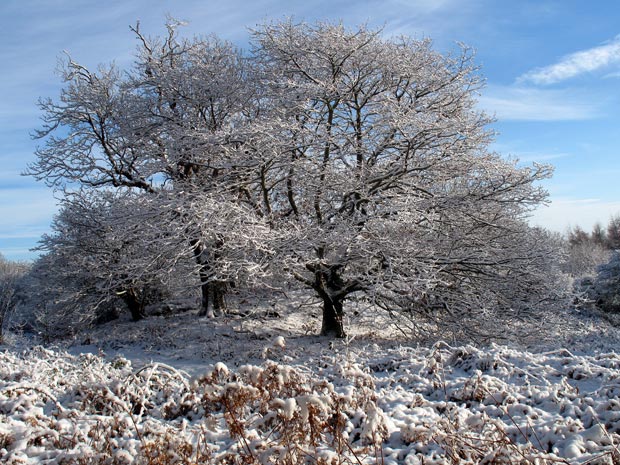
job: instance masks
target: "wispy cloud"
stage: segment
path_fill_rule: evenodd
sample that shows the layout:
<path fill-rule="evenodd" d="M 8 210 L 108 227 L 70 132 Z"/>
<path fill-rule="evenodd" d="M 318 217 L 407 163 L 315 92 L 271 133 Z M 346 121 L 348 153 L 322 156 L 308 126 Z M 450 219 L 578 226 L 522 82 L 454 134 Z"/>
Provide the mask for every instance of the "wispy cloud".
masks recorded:
<path fill-rule="evenodd" d="M 553 200 L 548 206 L 541 207 L 535 211 L 530 219 L 530 224 L 542 226 L 555 231 L 562 232 L 566 232 L 568 228 L 573 226 L 578 225 L 587 230 L 591 229 L 596 223 L 600 223 L 605 224 L 612 215 L 617 215 L 620 211 L 620 202 L 613 202 L 592 198 L 581 199 L 575 198 L 558 198 Z"/>
<path fill-rule="evenodd" d="M 520 152 L 510 154 L 515 158 L 518 159 L 520 163 L 530 163 L 535 162 L 542 163 L 560 159 L 570 157 L 571 155 L 567 153 L 558 153 Z"/>
<path fill-rule="evenodd" d="M 32 260 L 39 254 L 30 250 L 35 247 L 43 234 L 49 232 L 52 218 L 57 209 L 55 200 L 50 190 L 41 187 L 37 188 L 20 187 L 8 188 L 0 187 L 0 217 L 5 220 L 0 222 L 0 253 L 9 259 L 18 260 Z"/>
<path fill-rule="evenodd" d="M 401 8 L 399 9 L 412 9 L 416 11 L 420 14 L 428 14 L 436 12 L 436 11 L 454 7 L 457 1 L 453 0 L 393 0 L 386 2 L 377 2 L 381 4 L 390 3 Z"/>
<path fill-rule="evenodd" d="M 20 245 L 18 244 L 13 246 L 7 247 L 3 247 L 0 251 L 5 258 L 10 260 L 31 262 L 35 260 L 40 254 L 39 252 L 33 251 L 30 245 Z"/>
<path fill-rule="evenodd" d="M 603 69 L 615 64 L 620 64 L 620 35 L 612 40 L 602 45 L 570 54 L 564 57 L 554 64 L 529 71 L 518 78 L 518 82 L 529 82 L 540 85 L 547 85 L 557 83 L 577 76 L 586 73 L 592 72 Z"/>
<path fill-rule="evenodd" d="M 43 230 L 48 230 L 51 219 L 56 211 L 56 201 L 49 189 L 41 188 L 14 188 L 4 189 L 0 189 L 0 218 L 6 218 L 11 220 L 0 223 L 0 239 L 6 237 L 13 237 L 25 235 L 30 236 L 38 233 Z"/>
<path fill-rule="evenodd" d="M 489 86 L 483 93 L 479 100 L 479 106 L 489 114 L 494 114 L 499 120 L 510 121 L 562 121 L 594 119 L 602 113 L 601 102 L 594 103 L 593 99 L 579 94 L 570 90 L 552 90 L 527 87 L 503 86 Z"/>

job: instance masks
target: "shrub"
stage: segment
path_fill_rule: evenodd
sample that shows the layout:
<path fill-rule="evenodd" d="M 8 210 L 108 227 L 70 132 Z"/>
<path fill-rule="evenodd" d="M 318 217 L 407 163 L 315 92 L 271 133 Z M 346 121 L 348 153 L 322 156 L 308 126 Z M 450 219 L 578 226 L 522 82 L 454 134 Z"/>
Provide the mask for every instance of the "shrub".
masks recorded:
<path fill-rule="evenodd" d="M 587 294 L 590 299 L 595 302 L 597 307 L 603 311 L 609 313 L 620 313 L 620 252 L 616 251 L 612 255 L 608 263 L 599 266 L 597 276 L 586 289 Z"/>

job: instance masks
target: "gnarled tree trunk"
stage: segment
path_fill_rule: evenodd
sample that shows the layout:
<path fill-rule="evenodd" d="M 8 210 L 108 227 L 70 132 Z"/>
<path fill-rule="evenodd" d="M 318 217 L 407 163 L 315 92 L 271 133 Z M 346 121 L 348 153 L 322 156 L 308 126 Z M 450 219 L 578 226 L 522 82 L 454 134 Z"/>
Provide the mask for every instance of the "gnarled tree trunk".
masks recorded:
<path fill-rule="evenodd" d="M 202 265 L 199 270 L 199 274 L 201 285 L 200 284 L 201 294 L 201 307 L 198 316 L 213 316 L 210 311 L 210 291 L 211 287 L 210 285 L 209 278 L 206 272 L 206 266 Z"/>
<path fill-rule="evenodd" d="M 315 279 L 313 287 L 323 301 L 323 310 L 321 335 L 342 338 L 347 337 L 344 330 L 343 319 L 344 314 L 343 307 L 343 303 L 347 294 L 346 287 L 338 272 L 339 266 L 331 266 L 319 265 L 314 269 L 315 275 Z"/>
<path fill-rule="evenodd" d="M 225 297 L 228 286 L 227 282 L 213 280 L 213 274 L 208 262 L 207 252 L 201 241 L 196 239 L 191 241 L 195 259 L 199 267 L 199 273 L 201 292 L 201 308 L 198 315 L 211 317 L 224 313 L 227 307 Z"/>
<path fill-rule="evenodd" d="M 133 288 L 131 288 L 119 294 L 120 297 L 124 302 L 127 306 L 131 314 L 133 321 L 139 321 L 145 318 L 146 315 L 145 310 L 145 305 L 144 298 L 140 298 Z"/>
<path fill-rule="evenodd" d="M 343 324 L 343 299 L 336 299 L 332 297 L 327 293 L 323 292 L 318 292 L 323 301 L 323 309 L 321 333 L 320 334 L 324 336 L 331 336 L 339 338 L 343 338 L 346 337 Z"/>

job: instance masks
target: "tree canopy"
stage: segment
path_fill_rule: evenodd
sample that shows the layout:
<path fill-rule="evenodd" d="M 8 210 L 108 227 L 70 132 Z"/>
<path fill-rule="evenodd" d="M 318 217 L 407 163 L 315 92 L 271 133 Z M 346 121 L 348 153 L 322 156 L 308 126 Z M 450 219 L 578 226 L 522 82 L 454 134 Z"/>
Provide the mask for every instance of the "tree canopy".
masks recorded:
<path fill-rule="evenodd" d="M 551 248 L 544 232 L 527 226 L 527 214 L 547 198 L 545 191 L 535 183 L 551 175 L 549 165 L 524 167 L 489 150 L 491 119 L 476 107 L 476 96 L 483 83 L 469 48 L 463 47 L 454 56 L 437 53 L 429 40 L 392 39 L 368 28 L 349 29 L 338 23 L 305 24 L 286 21 L 262 25 L 252 32 L 251 52 L 244 53 L 215 37 L 180 39 L 176 23 L 168 24 L 164 38 L 147 38 L 135 27 L 139 50 L 133 68 L 124 71 L 105 65 L 94 73 L 70 59 L 65 64 L 65 86 L 58 101 L 46 100 L 41 103 L 46 125 L 37 135 L 45 141 L 29 173 L 87 204 L 98 198 L 133 198 L 124 208 L 136 233 L 124 255 L 131 263 L 131 272 L 109 269 L 109 275 L 144 278 L 153 263 L 160 272 L 182 257 L 193 261 L 202 292 L 203 313 L 209 312 L 209 298 L 219 306 L 226 284 L 239 281 L 251 285 L 276 279 L 293 281 L 319 296 L 323 305 L 322 334 L 344 337 L 343 315 L 346 298 L 363 295 L 370 306 L 411 317 L 414 322 L 474 328 L 491 319 L 516 317 L 552 298 Z M 67 239 L 82 254 L 94 253 L 59 226 L 50 250 L 62 248 Z M 111 217 L 105 211 L 93 209 L 103 222 Z M 160 263 L 148 258 L 165 252 Z"/>

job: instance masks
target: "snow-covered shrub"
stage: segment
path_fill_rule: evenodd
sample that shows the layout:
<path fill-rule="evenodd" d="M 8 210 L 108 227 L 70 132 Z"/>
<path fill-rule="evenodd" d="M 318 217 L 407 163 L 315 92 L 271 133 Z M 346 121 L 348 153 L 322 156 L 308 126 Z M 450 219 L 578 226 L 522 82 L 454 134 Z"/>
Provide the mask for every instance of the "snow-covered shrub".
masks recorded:
<path fill-rule="evenodd" d="M 234 462 L 236 456 L 240 456 L 243 463 L 302 463 L 309 458 L 319 463 L 329 463 L 328 459 L 337 457 L 345 463 L 352 463 L 367 454 L 366 449 L 380 447 L 387 434 L 383 413 L 367 389 L 339 392 L 326 380 L 315 380 L 293 367 L 268 362 L 261 367 L 246 365 L 233 372 L 221 363 L 216 365 L 213 371 L 194 380 L 190 391 L 167 413 L 174 417 L 182 412 L 191 419 L 198 408 L 208 422 L 214 422 L 226 427 L 230 436 L 236 442 L 222 457 L 225 462 Z"/>
<path fill-rule="evenodd" d="M 29 297 L 21 316 L 25 324 L 44 334 L 49 339 L 75 333 L 92 324 L 104 323 L 128 312 L 135 322 L 147 316 L 147 307 L 160 305 L 174 297 L 183 297 L 186 301 L 192 298 L 198 285 L 191 253 L 185 245 L 188 241 L 163 225 L 169 218 L 158 217 L 154 219 L 147 215 L 147 210 L 156 208 L 158 199 L 150 201 L 130 194 L 120 195 L 104 192 L 99 196 L 88 198 L 75 197 L 62 203 L 62 207 L 53 224 L 52 233 L 45 235 L 40 242 L 40 249 L 45 252 L 34 264 L 27 281 Z M 134 215 L 139 210 L 146 217 Z"/>
<path fill-rule="evenodd" d="M 26 463 L 170 465 L 177 464 L 355 464 L 360 465 L 435 464 L 616 464 L 620 455 L 619 356 L 614 353 L 577 357 L 565 349 L 539 354 L 498 346 L 483 350 L 470 346 L 453 348 L 443 342 L 427 350 L 401 347 L 343 356 L 323 351 L 318 359 L 306 353 L 296 366 L 267 361 L 260 365 L 246 365 L 233 369 L 220 362 L 194 378 L 165 364 L 152 363 L 135 370 L 129 360 L 86 354 L 75 356 L 38 347 L 20 353 L 0 352 L 0 463 L 13 465 Z"/>
<path fill-rule="evenodd" d="M 577 277 L 582 276 L 590 276 L 595 275 L 598 266 L 607 262 L 611 256 L 611 251 L 602 244 L 589 241 L 580 243 L 568 244 L 568 258 L 565 265 L 566 271 L 573 276 Z"/>
<path fill-rule="evenodd" d="M 567 256 L 563 267 L 566 272 L 577 278 L 585 276 L 592 276 L 596 274 L 598 266 L 609 261 L 612 253 L 612 247 L 610 242 L 615 230 L 613 217 L 609 225 L 611 236 L 608 237 L 601 225 L 597 223 L 590 234 L 577 226 L 569 230 L 564 241 Z"/>
<path fill-rule="evenodd" d="M 327 381 L 313 379 L 296 368 L 268 361 L 263 367 L 247 365 L 234 372 L 221 363 L 216 364 L 213 370 L 188 382 L 183 374 L 166 365 L 152 364 L 131 375 L 131 363 L 121 358 L 108 362 L 94 354 L 74 357 L 37 348 L 18 357 L 0 353 L 4 368 L 0 373 L 6 381 L 0 384 L 0 417 L 4 426 L 0 429 L 0 459 L 5 463 L 17 463 L 26 457 L 54 459 L 67 464 L 90 463 L 140 463 L 156 465 L 204 463 L 238 463 L 253 464 L 276 463 L 305 463 L 308 458 L 317 463 L 330 463 L 332 458 L 339 458 L 339 463 L 355 463 L 380 447 L 387 434 L 384 415 L 366 390 L 339 392 Z M 35 385 L 32 378 L 45 374 L 47 382 Z M 38 373 L 30 371 L 36 366 Z"/>
<path fill-rule="evenodd" d="M 616 314 L 620 312 L 620 252 L 615 251 L 612 255 L 608 263 L 599 266 L 598 273 L 594 279 L 590 280 L 582 281 L 582 284 L 587 293 L 588 297 L 595 302 L 596 306 L 604 312 Z"/>
<path fill-rule="evenodd" d="M 123 304 L 117 299 L 105 300 L 97 290 L 97 282 L 91 279 L 87 273 L 81 273 L 59 256 L 49 254 L 41 257 L 35 262 L 22 282 L 23 298 L 13 317 L 13 326 L 42 336 L 49 341 L 75 334 L 105 315 L 115 314 Z"/>

